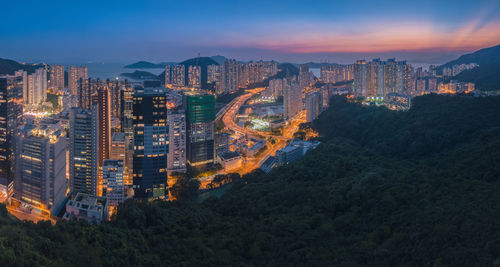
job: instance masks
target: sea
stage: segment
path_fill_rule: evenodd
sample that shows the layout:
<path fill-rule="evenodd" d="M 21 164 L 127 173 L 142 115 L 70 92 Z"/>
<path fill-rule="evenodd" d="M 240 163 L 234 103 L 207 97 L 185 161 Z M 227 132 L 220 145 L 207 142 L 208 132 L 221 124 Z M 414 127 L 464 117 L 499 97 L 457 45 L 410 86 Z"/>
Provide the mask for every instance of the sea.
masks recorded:
<path fill-rule="evenodd" d="M 94 78 L 92 79 L 98 78 L 102 80 L 109 79 L 126 79 L 133 80 L 126 77 L 121 76 L 122 73 L 131 73 L 135 71 L 145 71 L 157 75 L 161 74 L 164 70 L 163 68 L 153 69 L 135 69 L 123 68 L 128 64 L 122 63 L 107 63 L 89 62 L 86 63 L 79 63 L 69 64 L 65 67 L 67 67 L 71 65 L 76 66 L 84 66 L 88 68 L 88 73 L 89 77 Z"/>

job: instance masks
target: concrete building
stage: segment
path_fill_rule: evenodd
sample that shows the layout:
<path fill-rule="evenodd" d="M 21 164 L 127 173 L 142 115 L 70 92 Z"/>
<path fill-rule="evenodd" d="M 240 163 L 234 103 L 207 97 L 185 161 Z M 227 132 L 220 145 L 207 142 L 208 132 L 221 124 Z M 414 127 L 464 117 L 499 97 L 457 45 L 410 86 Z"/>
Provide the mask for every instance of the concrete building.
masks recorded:
<path fill-rule="evenodd" d="M 105 220 L 108 220 L 108 201 L 106 197 L 99 197 L 83 193 L 78 193 L 71 199 L 69 199 L 66 205 L 66 211 L 64 215 L 63 214 L 63 219 L 68 220 L 76 219 L 77 220 L 84 220 L 88 221 L 92 223 L 99 223 Z"/>
<path fill-rule="evenodd" d="M 188 71 L 188 86 L 192 88 L 199 89 L 201 88 L 201 67 L 199 66 L 189 66 Z"/>
<path fill-rule="evenodd" d="M 102 170 L 102 180 L 103 184 L 102 189 L 102 196 L 107 198 L 110 206 L 117 207 L 119 203 L 123 202 L 125 199 L 124 174 L 124 170 L 123 161 L 119 160 L 105 159 L 103 163 Z"/>
<path fill-rule="evenodd" d="M 85 80 L 89 79 L 88 75 L 88 71 L 87 67 L 79 66 L 81 67 L 71 66 L 68 69 L 68 86 L 69 90 L 73 95 L 77 95 L 78 87 L 78 83 L 80 79 Z"/>
<path fill-rule="evenodd" d="M 53 121 L 48 122 L 42 122 L 36 126 L 27 124 L 21 128 L 16 136 L 16 175 L 14 195 L 17 199 L 43 209 L 54 211 L 58 211 L 63 203 L 67 192 L 66 174 L 66 139 L 60 124 Z"/>
<path fill-rule="evenodd" d="M 283 89 L 284 101 L 284 120 L 290 120 L 302 110 L 302 89 L 297 82 L 290 82 L 292 83 L 287 83 Z"/>
<path fill-rule="evenodd" d="M 222 93 L 230 93 L 235 92 L 238 90 L 239 82 L 238 74 L 239 70 L 238 67 L 238 63 L 235 59 L 225 60 L 222 70 L 222 84 L 223 84 L 222 88 L 223 88 Z"/>
<path fill-rule="evenodd" d="M 321 113 L 322 105 L 322 96 L 321 92 L 315 92 L 308 94 L 306 97 L 306 122 L 311 122 L 316 119 L 317 119 L 320 113 Z"/>
<path fill-rule="evenodd" d="M 186 173 L 186 134 L 187 136 L 186 127 L 186 116 L 184 110 L 172 110 L 168 112 L 169 140 L 169 150 L 167 160 L 167 168 L 169 177 L 173 173 Z"/>
<path fill-rule="evenodd" d="M 65 87 L 65 77 L 64 79 L 65 74 L 64 70 L 64 66 L 60 65 L 51 65 L 50 72 L 50 88 L 51 88 L 57 91 L 63 91 Z"/>
<path fill-rule="evenodd" d="M 225 171 L 229 171 L 240 168 L 242 166 L 242 162 L 243 160 L 241 155 L 239 152 L 227 151 L 223 151 L 225 152 L 218 153 L 217 156 L 217 162 L 223 167 Z"/>
<path fill-rule="evenodd" d="M 37 68 L 33 74 L 27 76 L 27 84 L 28 82 L 27 91 L 27 95 L 22 96 L 26 98 L 25 103 L 29 105 L 37 105 L 42 103 L 46 101 L 47 95 L 47 71 L 43 68 Z"/>
<path fill-rule="evenodd" d="M 112 134 L 111 143 L 110 155 L 110 159 L 116 160 L 120 160 L 123 162 L 124 176 L 123 181 L 124 179 L 124 185 L 128 186 L 132 186 L 132 158 L 133 150 L 129 149 L 130 139 L 126 133 L 122 132 L 116 132 Z"/>

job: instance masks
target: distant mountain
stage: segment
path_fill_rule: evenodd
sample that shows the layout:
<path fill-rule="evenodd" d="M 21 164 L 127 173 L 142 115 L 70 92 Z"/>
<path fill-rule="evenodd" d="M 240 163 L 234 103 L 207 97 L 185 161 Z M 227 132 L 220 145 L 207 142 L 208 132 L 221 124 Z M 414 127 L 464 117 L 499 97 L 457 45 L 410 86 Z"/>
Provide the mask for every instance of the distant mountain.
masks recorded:
<path fill-rule="evenodd" d="M 480 66 L 473 69 L 464 71 L 452 78 L 454 80 L 465 82 L 472 82 L 476 84 L 476 89 L 485 91 L 490 90 L 500 90 L 500 45 L 482 49 L 472 53 L 463 55 L 457 59 L 446 63 L 442 65 L 438 68 L 438 73 L 442 72 L 443 68 L 459 64 L 477 63 Z"/>
<path fill-rule="evenodd" d="M 132 73 L 121 73 L 120 76 L 121 76 L 136 80 L 142 80 L 157 79 L 157 76 L 149 72 L 143 71 L 135 71 Z"/>
<path fill-rule="evenodd" d="M 8 74 L 13 75 L 16 71 L 20 70 L 24 70 L 28 72 L 29 73 L 33 73 L 36 69 L 45 66 L 41 64 L 29 64 L 19 63 L 13 60 L 0 58 L 0 74 Z"/>
<path fill-rule="evenodd" d="M 128 65 L 124 66 L 124 68 L 137 69 L 147 69 L 162 68 L 166 68 L 164 67 L 168 64 L 166 63 L 159 63 L 157 64 L 145 61 L 141 61 Z"/>
<path fill-rule="evenodd" d="M 460 56 L 458 59 L 445 63 L 438 68 L 438 71 L 442 71 L 443 67 L 450 67 L 454 65 L 461 64 L 476 63 L 480 65 L 489 64 L 500 63 L 500 45 L 482 49 L 472 53 Z"/>
<path fill-rule="evenodd" d="M 189 66 L 195 66 L 198 64 L 201 68 L 201 84 L 202 88 L 207 88 L 207 66 L 210 65 L 219 65 L 215 60 L 209 57 L 201 57 L 197 58 L 194 58 L 186 60 L 177 64 L 186 66 L 185 67 L 185 79 L 186 79 L 185 83 L 187 84 Z M 165 79 L 165 72 L 162 72 L 157 78 L 163 83 L 164 83 Z"/>
<path fill-rule="evenodd" d="M 299 70 L 294 64 L 290 63 L 280 63 L 282 64 L 278 64 L 278 73 L 274 76 L 269 79 L 276 78 L 285 78 L 291 76 L 298 76 L 299 72 Z"/>
<path fill-rule="evenodd" d="M 210 57 L 220 65 L 222 65 L 226 59 L 226 57 L 219 55 L 214 56 Z"/>

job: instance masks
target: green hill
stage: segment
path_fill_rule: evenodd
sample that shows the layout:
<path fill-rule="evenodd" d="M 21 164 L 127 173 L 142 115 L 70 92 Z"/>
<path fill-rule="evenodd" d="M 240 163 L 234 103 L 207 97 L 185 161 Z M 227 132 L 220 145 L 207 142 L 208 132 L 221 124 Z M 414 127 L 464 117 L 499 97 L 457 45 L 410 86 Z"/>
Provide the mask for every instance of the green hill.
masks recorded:
<path fill-rule="evenodd" d="M 198 66 L 202 67 L 201 68 L 201 84 L 202 88 L 207 88 L 207 66 L 210 65 L 219 65 L 216 61 L 209 57 L 200 57 L 198 58 L 194 58 L 186 60 L 177 64 L 184 65 L 185 67 L 185 79 L 186 79 L 185 83 L 187 84 L 188 74 L 188 70 L 189 66 L 196 66 L 196 65 L 198 61 Z M 162 72 L 159 76 L 158 74 L 158 79 L 164 83 L 165 79 L 165 72 Z"/>
<path fill-rule="evenodd" d="M 164 63 L 159 63 L 157 64 L 145 61 L 141 61 L 128 65 L 124 66 L 124 68 L 139 69 L 147 69 L 162 68 L 166 68 L 164 67 L 168 64 Z"/>
<path fill-rule="evenodd" d="M 39 64 L 25 64 L 19 63 L 13 60 L 0 58 L 0 74 L 6 74 L 13 75 L 16 71 L 20 70 L 24 70 L 28 72 L 30 74 L 34 72 L 37 68 L 43 67 L 43 65 Z"/>
<path fill-rule="evenodd" d="M 137 71 L 137 70 L 132 73 L 121 73 L 120 76 L 136 80 L 155 79 L 157 79 L 157 76 L 149 72 L 145 71 Z"/>
<path fill-rule="evenodd" d="M 457 64 L 477 63 L 480 66 L 473 69 L 464 71 L 457 75 L 452 79 L 464 82 L 474 82 L 477 90 L 496 90 L 500 89 L 500 45 L 482 49 L 470 54 L 463 55 L 457 59 L 442 65 L 438 68 L 438 72 L 442 72 L 443 67 L 450 67 Z"/>
<path fill-rule="evenodd" d="M 452 79 L 464 82 L 474 82 L 476 89 L 484 91 L 495 90 L 500 90 L 500 63 L 495 63 L 493 64 L 485 64 L 470 70 L 466 70 L 457 75 Z"/>
<path fill-rule="evenodd" d="M 413 108 L 407 112 L 394 112 L 384 108 L 368 107 L 350 103 L 340 96 L 332 98 L 331 107 L 311 125 L 321 133 L 323 143 L 297 162 L 276 169 L 267 175 L 257 171 L 243 177 L 221 198 L 211 198 L 200 204 L 188 201 L 168 202 L 148 202 L 128 201 L 121 205 L 114 221 L 97 225 L 80 222 L 60 222 L 54 227 L 48 223 L 0 224 L 0 260 L 4 266 L 61 266 L 65 265 L 114 266 L 174 265 L 193 266 L 496 266 L 500 260 L 500 158 L 500 97 L 475 98 L 471 97 L 427 95 L 415 98 Z"/>

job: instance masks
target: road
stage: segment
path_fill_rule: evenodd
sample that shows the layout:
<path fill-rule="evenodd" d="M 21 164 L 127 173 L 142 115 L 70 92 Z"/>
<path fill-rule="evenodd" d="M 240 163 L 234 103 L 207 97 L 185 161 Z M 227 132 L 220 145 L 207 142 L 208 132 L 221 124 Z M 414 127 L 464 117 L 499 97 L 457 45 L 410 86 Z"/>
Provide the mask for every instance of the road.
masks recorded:
<path fill-rule="evenodd" d="M 276 142 L 274 145 L 267 141 L 266 149 L 257 158 L 247 158 L 245 162 L 241 168 L 231 171 L 242 175 L 250 172 L 260 167 L 260 164 L 270 156 L 275 155 L 276 151 L 286 146 L 287 141 L 293 138 L 293 134 L 298 130 L 299 125 L 305 121 L 305 112 L 303 111 L 296 115 L 283 129 L 282 137 L 241 127 L 235 123 L 234 119 L 242 105 L 254 95 L 264 90 L 266 88 L 258 88 L 248 91 L 248 93 L 233 100 L 230 104 L 230 106 L 223 115 L 222 120 L 225 126 L 229 129 L 237 133 L 243 134 L 257 139 L 268 138 L 274 138 Z M 225 173 L 223 170 L 221 173 Z"/>

